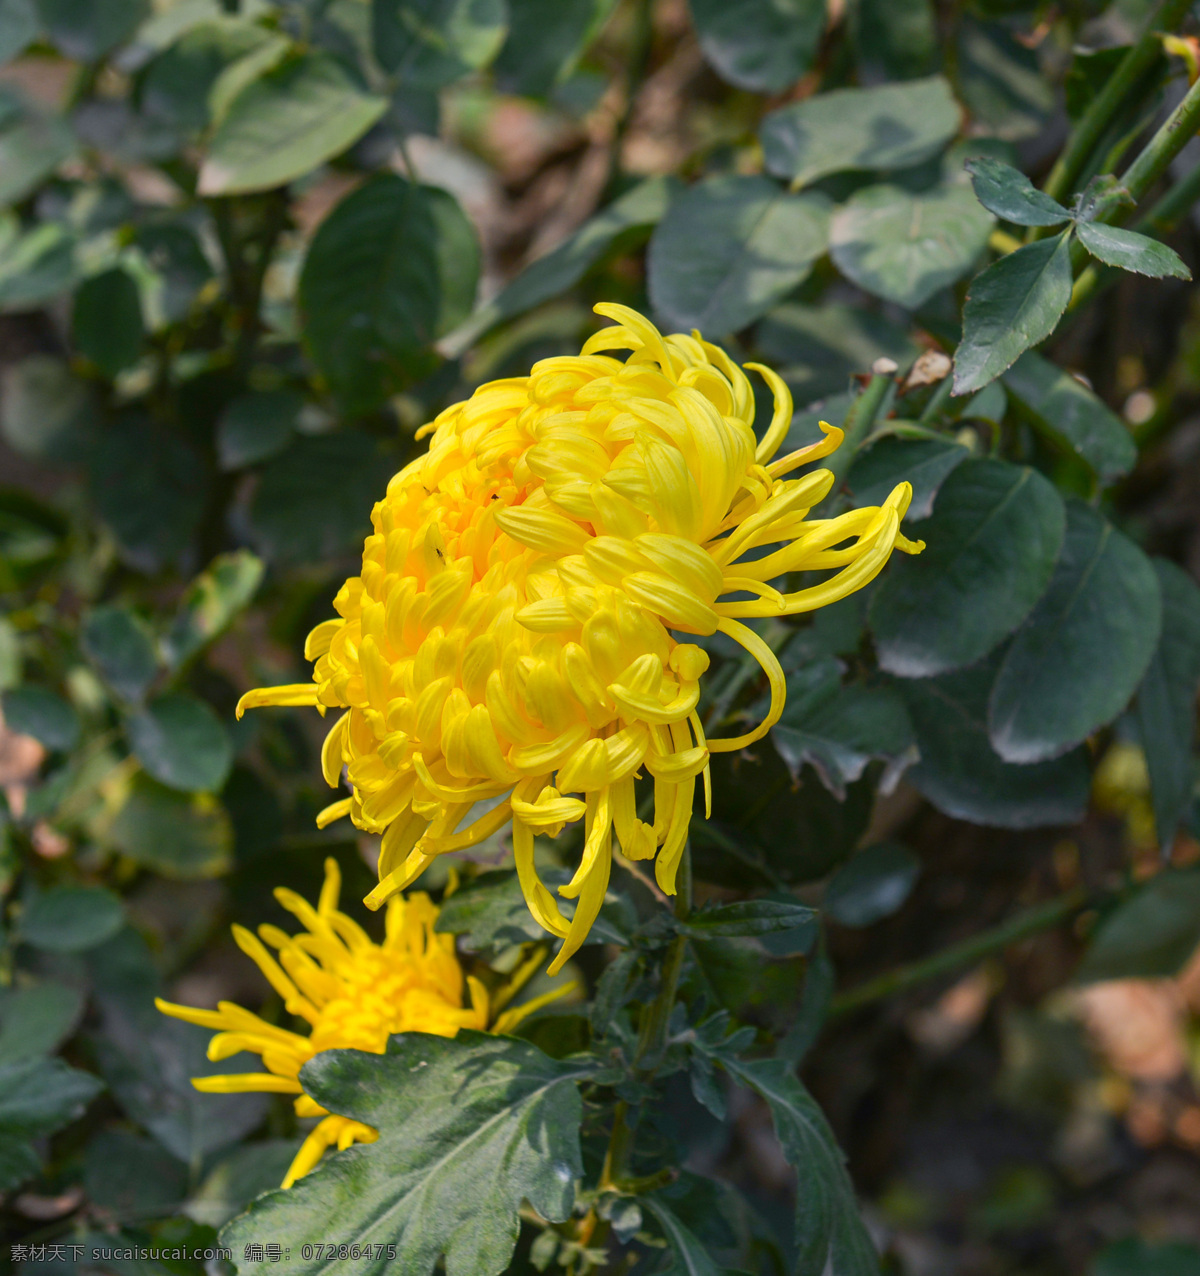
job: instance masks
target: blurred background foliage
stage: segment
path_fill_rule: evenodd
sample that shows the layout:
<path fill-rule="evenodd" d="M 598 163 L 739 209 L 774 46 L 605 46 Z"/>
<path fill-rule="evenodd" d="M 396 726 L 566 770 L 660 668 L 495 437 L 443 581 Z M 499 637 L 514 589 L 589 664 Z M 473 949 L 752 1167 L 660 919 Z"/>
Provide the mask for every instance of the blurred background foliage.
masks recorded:
<path fill-rule="evenodd" d="M 1151 171 L 1138 207 L 1097 214 L 1117 173 L 1186 95 L 1200 65 L 1190 5 L 1129 0 L 48 0 L 0 0 L 0 893 L 0 1210 L 21 1269 L 134 1271 L 86 1257 L 97 1244 L 215 1244 L 215 1228 L 281 1177 L 300 1137 L 289 1105 L 257 1095 L 197 1095 L 187 1078 L 210 1070 L 203 1031 L 156 1015 L 153 994 L 201 1005 L 229 997 L 281 1018 L 227 926 L 285 920 L 269 891 L 282 882 L 313 898 L 328 854 L 360 896 L 372 882 L 373 839 L 313 825 L 324 803 L 316 715 L 277 710 L 232 720 L 243 689 L 305 677 L 301 643 L 357 560 L 373 500 L 415 449 L 414 429 L 478 384 L 580 346 L 597 300 L 620 300 L 780 369 L 798 403 L 787 450 L 815 438 L 818 417 L 849 426 L 832 501 L 876 502 L 902 477 L 917 489 L 909 523 L 930 545 L 863 593 L 797 624 L 761 626 L 789 673 L 788 711 L 768 743 L 714 762 L 715 818 L 693 826 L 698 899 L 797 898 L 821 908 L 819 929 L 691 944 L 684 994 L 732 1014 L 803 1073 L 831 1119 L 887 1270 L 921 1276 L 1008 1273 L 1193 1276 L 1200 1271 L 1200 861 L 1193 730 L 1200 645 L 1200 324 L 1195 289 L 1171 255 L 1102 238 L 1103 222 L 1128 218 L 1196 264 L 1197 144 Z M 655 1121 L 665 1157 L 738 1188 L 737 1208 L 685 1179 L 671 1206 L 730 1270 L 789 1272 L 795 1167 L 750 1089 L 712 1100 L 712 1063 L 670 1082 Z M 952 393 L 951 369 L 969 277 L 1018 253 L 1064 264 L 1066 293 L 974 285 Z M 714 722 L 756 713 L 756 668 L 716 641 L 704 712 Z M 474 951 L 502 952 L 527 936 L 501 897 L 450 925 Z M 524 1033 L 555 1057 L 588 1044 L 589 1021 L 570 1007 L 529 1022 Z M 1063 203 L 1070 226 L 1003 175 L 986 208 L 975 195 L 986 159 L 1019 167 Z M 551 1234 L 526 1225 L 514 1272 L 576 1261 Z M 593 988 L 607 959 L 593 946 L 575 971 Z M 1124 273 L 1073 261 L 1067 235 Z M 667 1205 L 646 1211 L 649 1236 L 670 1236 Z M 502 838 L 461 868 L 504 865 Z M 201 1271 L 202 1263 L 140 1263 L 137 1272 Z M 85 1256 L 56 1262 L 43 1248 L 70 1240 Z M 1123 96 L 1096 112 L 1119 70 Z"/>

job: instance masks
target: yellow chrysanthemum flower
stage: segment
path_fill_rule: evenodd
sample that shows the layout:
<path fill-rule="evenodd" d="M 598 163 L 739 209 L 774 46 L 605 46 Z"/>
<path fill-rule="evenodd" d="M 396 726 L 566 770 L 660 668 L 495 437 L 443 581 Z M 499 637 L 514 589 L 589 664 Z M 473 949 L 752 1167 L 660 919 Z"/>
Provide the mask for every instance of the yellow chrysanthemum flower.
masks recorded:
<path fill-rule="evenodd" d="M 545 929 L 566 939 L 550 970 L 555 971 L 580 947 L 602 904 L 609 879 L 613 828 L 627 859 L 656 858 L 656 881 L 671 894 L 687 836 L 696 778 L 703 774 L 708 799 L 710 752 L 737 750 L 761 738 L 783 713 L 784 677 L 773 651 L 742 619 L 794 615 L 837 601 L 873 580 L 895 548 L 920 551 L 898 532 L 912 489 L 901 482 L 883 505 L 824 519 L 807 518 L 835 481 L 826 469 L 788 480 L 783 475 L 836 449 L 843 433 L 823 423 L 823 441 L 772 461 L 793 417 L 790 392 L 775 372 L 753 363 L 774 394 L 774 415 L 761 441 L 755 441 L 751 383 L 724 351 L 695 334 L 664 336 L 628 307 L 604 303 L 595 309 L 618 323 L 591 336 L 579 356 L 540 360 L 529 376 L 488 383 L 418 432 L 432 437 L 429 451 L 396 475 L 374 510 L 360 575 L 349 579 L 333 601 L 339 617 L 319 624 L 306 641 L 314 682 L 249 691 L 238 706 L 305 705 L 345 709 L 326 738 L 322 765 L 332 787 L 344 771 L 353 794 L 322 812 L 321 825 L 348 814 L 360 829 L 383 834 L 378 887 L 366 900 L 374 908 L 415 880 L 436 855 L 473 846 L 512 821 L 515 863 L 532 913 Z M 771 686 L 770 710 L 757 728 L 735 738 L 708 740 L 696 710 L 708 655 L 675 635 L 719 632 L 736 640 L 762 665 Z M 578 872 L 557 894 L 579 902 L 569 922 L 534 871 L 533 837 L 583 819 L 586 840 Z M 794 571 L 835 570 L 824 583 L 784 594 L 768 583 Z M 643 767 L 654 779 L 654 823 L 638 819 L 634 780 Z M 632 350 L 624 361 L 599 352 Z"/>
<path fill-rule="evenodd" d="M 285 1188 L 314 1168 L 328 1147 L 375 1141 L 378 1133 L 367 1125 L 329 1113 L 303 1092 L 298 1078 L 302 1065 L 321 1051 L 344 1047 L 382 1054 L 392 1033 L 419 1032 L 454 1038 L 461 1026 L 500 1034 L 511 1030 L 531 1012 L 572 990 L 569 984 L 508 1010 L 504 1008 L 544 960 L 545 950 L 535 951 L 491 997 L 479 978 L 463 975 L 452 935 L 433 932 L 439 909 L 424 892 L 388 900 L 385 941 L 377 946 L 353 919 L 337 909 L 341 875 L 332 857 L 325 862 L 325 880 L 316 909 L 292 890 L 277 888 L 276 899 L 302 922 L 306 931 L 294 937 L 269 924 L 259 927 L 260 939 L 240 925 L 232 928 L 237 945 L 257 964 L 290 1013 L 312 1025 L 308 1037 L 276 1026 L 234 1003 L 222 1001 L 214 1012 L 155 1000 L 161 1012 L 216 1031 L 207 1051 L 214 1062 L 247 1051 L 260 1055 L 268 1071 L 194 1078 L 195 1089 L 211 1093 L 262 1091 L 294 1094 L 297 1116 L 323 1118 L 304 1141 L 283 1182 Z M 462 1004 L 465 983 L 470 1005 Z M 277 961 L 266 945 L 278 950 Z"/>

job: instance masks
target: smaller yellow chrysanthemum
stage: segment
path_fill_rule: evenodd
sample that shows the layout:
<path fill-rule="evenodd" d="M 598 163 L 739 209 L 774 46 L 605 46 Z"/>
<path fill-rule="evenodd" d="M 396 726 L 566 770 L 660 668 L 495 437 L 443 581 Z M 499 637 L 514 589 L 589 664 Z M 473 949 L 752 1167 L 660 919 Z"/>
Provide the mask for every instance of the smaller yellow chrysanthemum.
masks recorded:
<path fill-rule="evenodd" d="M 367 1125 L 329 1113 L 303 1092 L 298 1076 L 304 1063 L 322 1051 L 341 1047 L 382 1054 L 392 1033 L 419 1032 L 453 1038 L 461 1027 L 504 1034 L 535 1010 L 571 990 L 569 984 L 508 1010 L 503 1009 L 541 964 L 545 953 L 539 950 L 514 971 L 503 988 L 491 995 L 477 977 L 463 974 L 451 935 L 433 931 L 440 910 L 424 892 L 389 900 L 384 943 L 376 945 L 353 919 L 338 910 L 340 875 L 335 859 L 325 861 L 325 880 L 316 909 L 292 890 L 277 888 L 275 896 L 307 929 L 293 938 L 274 925 L 259 926 L 260 939 L 240 925 L 231 927 L 237 944 L 256 963 L 290 1012 L 312 1025 L 309 1037 L 275 1026 L 233 1002 L 220 1002 L 215 1012 L 155 999 L 162 1013 L 217 1031 L 208 1046 L 208 1057 L 216 1062 L 246 1050 L 260 1055 L 268 1071 L 193 1078 L 195 1089 L 211 1093 L 262 1091 L 296 1094 L 295 1109 L 299 1117 L 324 1117 L 303 1143 L 282 1184 L 286 1188 L 315 1167 L 328 1147 L 375 1141 L 378 1133 Z M 465 982 L 470 1005 L 462 1004 Z M 265 945 L 278 950 L 278 962 Z"/>

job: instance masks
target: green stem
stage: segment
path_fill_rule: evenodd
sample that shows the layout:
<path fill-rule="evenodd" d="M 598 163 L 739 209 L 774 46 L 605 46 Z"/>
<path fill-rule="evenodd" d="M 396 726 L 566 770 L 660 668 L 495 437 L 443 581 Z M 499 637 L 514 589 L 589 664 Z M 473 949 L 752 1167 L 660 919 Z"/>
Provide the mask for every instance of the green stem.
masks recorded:
<path fill-rule="evenodd" d="M 1121 185 L 1129 192 L 1136 204 L 1163 174 L 1170 163 L 1200 128 L 1200 80 L 1189 91 L 1122 176 Z M 1128 205 L 1116 205 L 1100 215 L 1104 221 L 1113 222 L 1124 219 L 1129 213 Z"/>
<path fill-rule="evenodd" d="M 1189 11 L 1191 0 L 1165 0 L 1139 40 L 1131 47 L 1101 91 L 1093 101 L 1076 127 L 1066 147 L 1052 169 L 1044 185 L 1044 192 L 1061 201 L 1071 193 L 1090 156 L 1102 138 L 1112 118 L 1121 107 L 1129 93 L 1153 63 L 1160 51 L 1159 32 L 1173 29 Z"/>
<path fill-rule="evenodd" d="M 825 466 L 835 477 L 827 497 L 822 501 L 814 512 L 816 517 L 827 517 L 831 505 L 838 493 L 858 450 L 872 432 L 878 418 L 888 411 L 895 391 L 895 377 L 890 373 L 874 373 L 863 392 L 855 399 L 848 412 L 842 427 L 846 436 L 838 449 L 828 459 Z"/>
<path fill-rule="evenodd" d="M 1034 906 L 1017 914 L 998 926 L 922 960 L 898 968 L 834 997 L 830 1005 L 830 1017 L 840 1016 L 874 1002 L 970 965 L 1023 939 L 1056 926 L 1083 908 L 1087 902 L 1087 894 L 1081 886 L 1061 896 Z"/>

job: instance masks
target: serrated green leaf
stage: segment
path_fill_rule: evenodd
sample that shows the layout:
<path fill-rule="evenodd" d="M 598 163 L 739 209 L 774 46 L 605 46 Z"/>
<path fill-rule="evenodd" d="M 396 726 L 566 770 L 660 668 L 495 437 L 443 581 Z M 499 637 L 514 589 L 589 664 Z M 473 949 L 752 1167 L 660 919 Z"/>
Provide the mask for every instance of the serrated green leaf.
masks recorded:
<path fill-rule="evenodd" d="M 1103 919 L 1093 934 L 1074 978 L 1080 982 L 1130 978 L 1168 978 L 1177 975 L 1200 943 L 1200 869 L 1166 869 L 1153 877 Z"/>
<path fill-rule="evenodd" d="M 1035 188 L 1030 180 L 1019 170 L 991 156 L 978 156 L 967 161 L 966 166 L 976 196 L 981 204 L 1002 219 L 1016 225 L 1033 226 L 1053 226 L 1071 220 L 1071 213 L 1054 199 Z"/>
<path fill-rule="evenodd" d="M 935 498 L 945 480 L 971 453 L 966 446 L 945 438 L 908 438 L 895 435 L 884 435 L 871 443 L 856 456 L 847 478 L 847 485 L 858 506 L 880 505 L 902 480 L 912 484 L 913 495 L 905 521 L 925 519 L 932 513 Z"/>
<path fill-rule="evenodd" d="M 69 1067 L 59 1059 L 28 1058 L 0 1066 L 0 1190 L 13 1190 L 38 1170 L 40 1160 L 28 1140 L 52 1134 L 81 1115 L 88 1103 L 104 1087 L 99 1078 Z"/>
<path fill-rule="evenodd" d="M 1086 751 L 1081 748 L 1051 761 L 1030 765 L 1006 763 L 993 749 L 987 735 L 987 707 L 999 660 L 994 658 L 978 666 L 935 678 L 902 680 L 896 684 L 910 711 L 921 759 L 908 773 L 907 780 L 940 810 L 951 817 L 989 826 L 1018 829 L 1070 824 L 1082 817 L 1088 803 L 1090 776 Z"/>
<path fill-rule="evenodd" d="M 1102 482 L 1109 483 L 1129 472 L 1137 460 L 1136 444 L 1124 423 L 1100 398 L 1077 379 L 1034 352 L 1028 350 L 1003 376 L 1003 382 L 1037 428 L 1084 460 Z"/>
<path fill-rule="evenodd" d="M 853 857 L 834 874 L 827 887 L 822 903 L 823 910 L 842 925 L 854 928 L 866 927 L 895 913 L 907 900 L 920 873 L 920 860 L 904 845 L 894 842 L 882 842 L 866 848 Z"/>
<path fill-rule="evenodd" d="M 954 393 L 959 396 L 979 389 L 1010 367 L 1023 352 L 1051 335 L 1070 300 L 1072 277 L 1068 236 L 1064 234 L 1023 246 L 993 263 L 971 281 L 963 314 L 963 337 L 955 354 Z"/>
<path fill-rule="evenodd" d="M 61 886 L 34 895 L 23 908 L 19 924 L 19 939 L 37 948 L 53 952 L 69 953 L 86 951 L 114 935 L 124 925 L 124 910 L 120 898 L 109 890 L 97 887 Z"/>
<path fill-rule="evenodd" d="M 936 154 L 959 130 L 960 112 L 945 78 L 934 76 L 901 84 L 862 89 L 835 89 L 781 108 L 766 115 L 760 133 L 768 171 L 804 186 L 827 174 L 850 170 L 892 170 L 910 167 Z"/>
<path fill-rule="evenodd" d="M 760 899 L 706 907 L 693 911 L 684 922 L 676 923 L 680 932 L 700 938 L 731 938 L 766 935 L 794 930 L 809 925 L 815 917 L 815 910 L 797 902 L 778 899 Z"/>
<path fill-rule="evenodd" d="M 994 748 L 1005 760 L 1026 765 L 1063 754 L 1125 709 L 1150 661 L 1161 631 L 1162 602 L 1157 577 L 1145 554 L 1090 507 L 1073 500 L 1069 504 L 1062 550 L 1049 585 L 1009 647 L 998 673 L 989 704 L 989 734 Z"/>
<path fill-rule="evenodd" d="M 85 614 L 80 629 L 80 644 L 85 654 L 104 680 L 119 696 L 128 701 L 139 701 L 157 676 L 158 660 L 152 636 L 143 621 L 130 609 L 117 605 L 105 605 L 91 609 Z"/>
<path fill-rule="evenodd" d="M 10 731 L 33 737 L 49 750 L 65 751 L 73 748 L 79 737 L 80 723 L 74 708 L 57 694 L 45 688 L 33 685 L 26 685 L 5 692 L 2 701 L 5 725 Z"/>
<path fill-rule="evenodd" d="M 648 257 L 648 284 L 652 304 L 671 326 L 685 330 L 695 327 L 713 339 L 738 330 L 761 316 L 803 280 L 828 244 L 829 207 L 825 197 L 792 195 L 762 176 L 718 176 L 702 181 L 674 199 L 652 237 Z"/>
<path fill-rule="evenodd" d="M 263 578 L 264 568 L 262 561 L 246 549 L 216 557 L 206 570 L 191 582 L 180 601 L 174 618 L 162 643 L 165 659 L 176 669 L 189 660 L 224 632 L 239 613 L 245 609 L 253 598 Z"/>
<path fill-rule="evenodd" d="M 893 562 L 871 601 L 869 614 L 882 668 L 906 678 L 921 678 L 969 665 L 985 655 L 1025 620 L 1050 580 L 1063 540 L 1066 518 L 1063 502 L 1054 488 L 1039 472 L 992 459 L 963 461 L 943 483 L 930 518 L 914 525 L 911 534 L 927 541 L 923 554 Z"/>
<path fill-rule="evenodd" d="M 229 868 L 233 848 L 233 834 L 228 815 L 218 801 L 207 793 L 185 794 L 158 784 L 144 775 L 135 778 L 128 794 L 105 831 L 105 840 L 138 863 L 170 878 L 192 879 L 218 876 Z"/>
<path fill-rule="evenodd" d="M 1172 277 L 1188 280 L 1192 278 L 1190 270 L 1176 252 L 1165 244 L 1148 236 L 1095 221 L 1079 221 L 1076 225 L 1076 236 L 1092 256 L 1108 265 L 1127 271 L 1156 278 Z"/>
<path fill-rule="evenodd" d="M 1135 696 L 1134 717 L 1149 771 L 1157 837 L 1161 848 L 1169 848 L 1185 812 L 1192 799 L 1197 686 L 1200 682 L 1200 590 L 1189 575 L 1165 559 L 1152 559 L 1158 578 L 1163 604 L 1163 623 L 1158 645 Z"/>
<path fill-rule="evenodd" d="M 299 301 L 306 321 L 305 340 L 315 362 L 348 412 L 369 412 L 414 375 L 429 371 L 436 363 L 431 344 L 465 319 L 475 299 L 480 254 L 474 230 L 454 198 L 443 190 L 414 184 L 394 175 L 380 175 L 359 188 L 340 203 L 321 226 L 309 250 L 300 280 Z"/>
<path fill-rule="evenodd" d="M 810 68 L 826 24 L 826 0 L 745 0 L 734 6 L 723 0 L 691 0 L 691 11 L 700 46 L 709 62 L 728 83 L 759 93 L 779 93 L 793 84 Z"/>
<path fill-rule="evenodd" d="M 913 310 L 969 270 L 985 247 L 994 221 L 965 187 L 952 185 L 915 195 L 897 186 L 881 185 L 860 189 L 833 216 L 830 238 L 831 256 L 843 275 L 870 293 Z"/>
<path fill-rule="evenodd" d="M 204 195 L 227 195 L 267 190 L 287 184 L 347 149 L 375 123 L 387 108 L 387 99 L 365 92 L 337 60 L 318 51 L 294 57 L 253 81 L 233 99 L 212 138 L 200 173 L 198 191 Z"/>
<path fill-rule="evenodd" d="M 663 1201 L 653 1196 L 646 1196 L 641 1200 L 657 1220 L 670 1249 L 674 1262 L 666 1276 L 721 1276 L 721 1269 L 698 1238 Z"/>
<path fill-rule="evenodd" d="M 150 13 L 150 0 L 35 0 L 38 15 L 42 26 L 51 40 L 67 57 L 84 62 L 93 62 L 132 36 L 136 28 Z"/>
<path fill-rule="evenodd" d="M 508 7 L 504 0 L 371 0 L 371 26 L 375 56 L 381 67 L 408 86 L 437 90 L 488 64 L 500 49 L 507 31 Z"/>
<path fill-rule="evenodd" d="M 438 932 L 466 936 L 470 950 L 480 951 L 543 939 L 546 934 L 529 913 L 515 870 L 497 870 L 483 873 L 451 895 L 442 903 L 434 929 Z"/>
<path fill-rule="evenodd" d="M 380 1140 L 326 1158 L 317 1169 L 288 1190 L 268 1193 L 222 1232 L 223 1242 L 241 1253 L 244 1242 L 275 1238 L 291 1248 L 294 1272 L 315 1273 L 335 1270 L 337 1261 L 302 1258 L 304 1244 L 395 1245 L 394 1267 L 376 1250 L 355 1266 L 365 1276 L 391 1269 L 419 1276 L 430 1273 L 443 1255 L 448 1276 L 498 1276 L 510 1261 L 519 1229 L 518 1209 L 525 1200 L 543 1217 L 558 1222 L 569 1216 L 582 1168 L 579 1135 L 582 1107 L 577 1086 L 594 1068 L 586 1059 L 554 1061 L 526 1042 L 464 1030 L 453 1040 L 419 1033 L 392 1037 L 383 1056 L 343 1049 L 323 1052 L 301 1070 L 302 1085 L 322 1106 L 377 1128 Z M 242 1275 L 271 1270 L 268 1263 L 240 1262 Z"/>
<path fill-rule="evenodd" d="M 189 695 L 173 692 L 158 697 L 129 719 L 127 727 L 131 748 L 149 775 L 168 787 L 187 792 L 212 792 L 220 789 L 228 776 L 233 760 L 233 747 L 225 727 L 207 703 Z"/>

